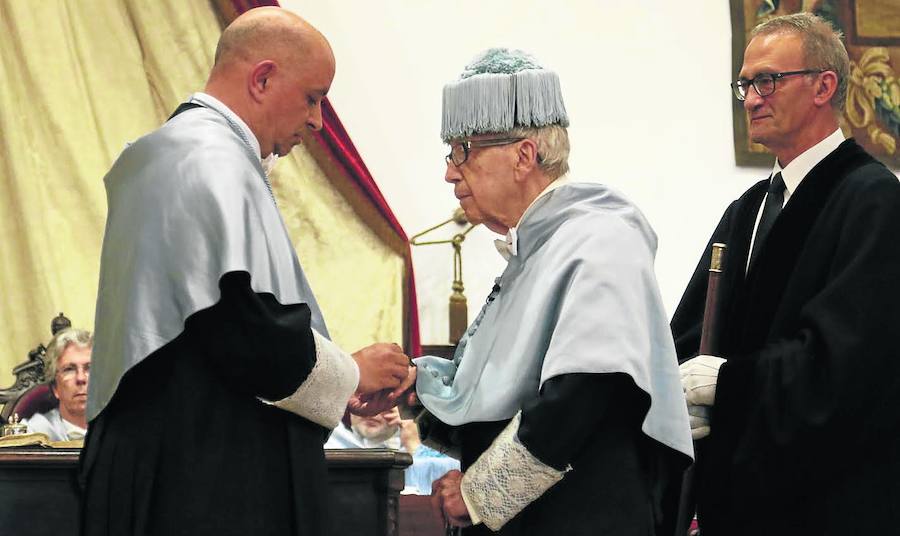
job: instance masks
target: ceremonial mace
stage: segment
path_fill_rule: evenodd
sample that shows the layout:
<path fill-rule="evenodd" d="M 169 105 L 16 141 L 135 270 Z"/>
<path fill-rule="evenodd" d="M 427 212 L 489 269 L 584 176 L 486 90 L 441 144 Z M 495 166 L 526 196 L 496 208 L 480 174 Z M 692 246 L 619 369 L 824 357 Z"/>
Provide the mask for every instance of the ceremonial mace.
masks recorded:
<path fill-rule="evenodd" d="M 726 245 L 721 243 L 713 243 L 712 247 L 707 289 L 699 349 L 699 355 L 716 355 L 718 351 L 718 320 L 719 316 L 718 303 L 718 287 L 724 266 L 723 259 Z M 694 467 L 690 466 L 684 474 L 676 524 L 676 535 L 689 535 L 690 526 L 696 511 L 696 498 L 694 482 Z M 695 443 L 695 466 L 699 456 L 696 441 Z"/>
<path fill-rule="evenodd" d="M 416 246 L 451 243 L 454 251 L 453 260 L 453 272 L 452 293 L 449 299 L 449 342 L 454 345 L 458 343 L 468 326 L 467 315 L 467 300 L 464 294 L 464 288 L 462 272 L 462 261 L 461 246 L 467 234 L 476 226 L 471 223 L 468 228 L 449 239 L 428 241 L 419 241 L 421 237 L 452 222 L 461 225 L 469 223 L 462 208 L 456 208 L 451 218 L 429 228 L 413 236 L 410 240 L 410 244 Z"/>
<path fill-rule="evenodd" d="M 721 243 L 713 243 L 712 247 L 705 306 L 699 350 L 700 355 L 715 355 L 718 351 L 718 319 L 719 315 L 718 306 L 718 287 L 723 269 L 723 258 L 726 245 Z"/>

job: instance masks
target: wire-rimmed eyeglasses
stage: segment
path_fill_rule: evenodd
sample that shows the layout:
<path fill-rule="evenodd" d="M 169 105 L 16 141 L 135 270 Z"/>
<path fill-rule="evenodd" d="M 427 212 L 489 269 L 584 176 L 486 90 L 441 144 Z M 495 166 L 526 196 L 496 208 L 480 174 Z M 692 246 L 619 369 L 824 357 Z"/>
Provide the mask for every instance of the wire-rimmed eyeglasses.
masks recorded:
<path fill-rule="evenodd" d="M 445 161 L 458 167 L 465 163 L 469 156 L 470 150 L 474 148 L 508 145 L 526 139 L 523 137 L 513 137 L 509 138 L 501 138 L 477 140 L 465 140 L 454 142 L 451 144 L 451 149 L 449 154 L 445 156 Z"/>
<path fill-rule="evenodd" d="M 751 85 L 761 98 L 771 95 L 776 90 L 776 81 L 788 76 L 814 74 L 825 72 L 825 69 L 808 69 L 803 70 L 774 73 L 761 73 L 757 75 L 751 80 L 742 78 L 730 84 L 736 97 L 740 101 L 744 101 Z"/>
<path fill-rule="evenodd" d="M 67 379 L 76 376 L 79 371 L 84 375 L 87 376 L 90 374 L 90 363 L 86 363 L 81 365 L 71 363 L 66 365 L 62 368 L 57 370 L 57 374 L 61 377 Z"/>

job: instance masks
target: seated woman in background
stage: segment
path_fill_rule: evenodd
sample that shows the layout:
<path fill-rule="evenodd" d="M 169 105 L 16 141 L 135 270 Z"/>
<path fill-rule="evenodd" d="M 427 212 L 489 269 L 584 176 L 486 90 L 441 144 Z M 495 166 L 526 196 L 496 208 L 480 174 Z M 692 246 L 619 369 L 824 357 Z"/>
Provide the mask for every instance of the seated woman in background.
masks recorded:
<path fill-rule="evenodd" d="M 52 394 L 59 402 L 58 407 L 45 413 L 35 413 L 27 422 L 29 433 L 38 432 L 46 434 L 51 441 L 62 441 L 83 439 L 86 433 L 86 409 L 92 345 L 93 340 L 90 332 L 80 329 L 68 328 L 58 332 L 50 342 L 45 357 L 45 374 Z"/>
<path fill-rule="evenodd" d="M 401 420 L 398 408 L 394 407 L 372 417 L 361 417 L 350 414 L 351 424 L 349 429 L 340 423 L 325 444 L 325 448 L 387 448 L 405 451 L 413 456 L 413 465 L 405 469 L 405 485 L 404 494 L 430 495 L 433 481 L 441 477 L 452 469 L 459 469 L 459 461 L 421 444 L 416 423 L 412 420 Z"/>

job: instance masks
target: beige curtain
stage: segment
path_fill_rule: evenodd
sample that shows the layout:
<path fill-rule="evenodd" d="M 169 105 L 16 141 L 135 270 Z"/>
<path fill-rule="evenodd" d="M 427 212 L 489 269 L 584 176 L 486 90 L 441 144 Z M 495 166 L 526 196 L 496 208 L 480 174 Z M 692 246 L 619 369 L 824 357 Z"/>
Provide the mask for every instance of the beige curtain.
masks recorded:
<path fill-rule="evenodd" d="M 0 269 L 0 388 L 12 383 L 11 367 L 26 359 L 28 350 L 49 338 L 49 320 L 63 310 L 76 326 L 93 329 L 100 249 L 107 208 L 102 177 L 126 143 L 157 127 L 186 96 L 203 87 L 221 27 L 212 6 L 208 2 L 173 0 L 42 0 L 38 1 L 0 0 Z M 377 340 L 401 340 L 403 260 L 368 227 L 308 153 L 299 148 L 291 158 L 281 160 L 275 174 L 275 193 L 298 253 L 319 299 L 334 340 L 351 350 Z"/>

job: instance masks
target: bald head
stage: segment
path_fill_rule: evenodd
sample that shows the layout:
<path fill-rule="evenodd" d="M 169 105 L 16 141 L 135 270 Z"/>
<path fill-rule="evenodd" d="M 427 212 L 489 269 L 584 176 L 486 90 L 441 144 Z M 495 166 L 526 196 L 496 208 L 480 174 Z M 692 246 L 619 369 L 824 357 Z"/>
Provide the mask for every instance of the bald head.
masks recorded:
<path fill-rule="evenodd" d="M 330 56 L 330 46 L 324 36 L 305 20 L 292 12 L 276 7 L 261 7 L 249 10 L 235 19 L 223 32 L 216 49 L 214 70 L 228 67 L 238 63 L 253 63 L 274 57 L 297 61 L 302 61 L 306 55 L 318 47 L 326 49 Z"/>
<path fill-rule="evenodd" d="M 335 61 L 330 45 L 322 34 L 298 15 L 278 7 L 262 7 L 247 11 L 236 19 L 223 31 L 216 49 L 215 60 L 205 91 L 223 102 L 245 121 L 259 140 L 263 158 L 273 152 L 283 155 L 299 142 L 299 134 L 304 128 L 317 129 L 321 127 L 320 103 L 329 89 L 334 75 Z"/>

